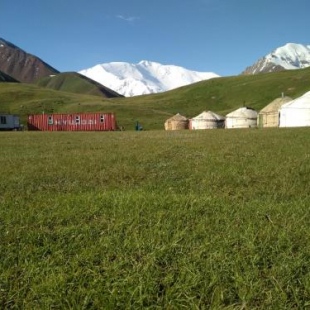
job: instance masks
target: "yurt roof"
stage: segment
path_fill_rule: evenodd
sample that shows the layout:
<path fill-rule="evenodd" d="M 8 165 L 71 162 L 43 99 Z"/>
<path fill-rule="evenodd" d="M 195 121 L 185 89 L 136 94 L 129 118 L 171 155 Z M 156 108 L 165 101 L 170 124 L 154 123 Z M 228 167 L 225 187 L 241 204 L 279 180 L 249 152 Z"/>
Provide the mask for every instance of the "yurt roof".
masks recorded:
<path fill-rule="evenodd" d="M 180 115 L 182 114 L 177 113 L 177 114 L 166 120 L 167 121 L 187 121 L 188 119 L 184 116 Z"/>
<path fill-rule="evenodd" d="M 226 115 L 226 117 L 237 118 L 257 118 L 257 113 L 254 109 L 247 107 L 242 107 Z"/>
<path fill-rule="evenodd" d="M 288 108 L 305 109 L 310 109 L 310 91 L 299 97 L 283 105 L 282 104 L 282 108 Z"/>
<path fill-rule="evenodd" d="M 222 116 L 211 111 L 203 111 L 202 113 L 192 118 L 194 120 L 225 120 L 225 117 Z"/>
<path fill-rule="evenodd" d="M 261 110 L 260 113 L 265 113 L 274 111 L 278 111 L 282 105 L 293 100 L 291 97 L 285 96 L 283 97 L 277 98 L 270 103 Z"/>

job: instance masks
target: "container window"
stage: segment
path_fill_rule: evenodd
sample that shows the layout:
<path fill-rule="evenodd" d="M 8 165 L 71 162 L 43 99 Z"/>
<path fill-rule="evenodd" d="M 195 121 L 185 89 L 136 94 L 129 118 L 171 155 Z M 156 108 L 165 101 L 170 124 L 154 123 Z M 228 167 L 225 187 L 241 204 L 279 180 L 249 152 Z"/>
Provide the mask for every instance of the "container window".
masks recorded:
<path fill-rule="evenodd" d="M 104 115 L 100 115 L 100 123 L 104 123 Z"/>
<path fill-rule="evenodd" d="M 1 116 L 0 119 L 0 123 L 3 124 L 7 124 L 6 116 Z"/>
<path fill-rule="evenodd" d="M 76 124 L 80 124 L 80 116 L 75 116 L 75 122 Z"/>
<path fill-rule="evenodd" d="M 52 116 L 48 116 L 48 125 L 53 125 L 53 117 Z"/>

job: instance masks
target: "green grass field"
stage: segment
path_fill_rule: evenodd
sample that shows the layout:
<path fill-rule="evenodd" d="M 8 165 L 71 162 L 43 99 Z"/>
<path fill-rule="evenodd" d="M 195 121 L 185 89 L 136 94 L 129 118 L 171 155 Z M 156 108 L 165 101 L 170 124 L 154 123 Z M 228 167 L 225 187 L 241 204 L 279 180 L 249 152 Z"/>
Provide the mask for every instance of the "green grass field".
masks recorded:
<path fill-rule="evenodd" d="M 0 166 L 1 170 L 0 193 L 0 309 L 304 309 L 310 306 L 310 194 L 310 128 L 276 129 L 218 130 L 166 132 L 162 131 L 82 133 L 64 132 L 22 132 L 0 133 Z"/>

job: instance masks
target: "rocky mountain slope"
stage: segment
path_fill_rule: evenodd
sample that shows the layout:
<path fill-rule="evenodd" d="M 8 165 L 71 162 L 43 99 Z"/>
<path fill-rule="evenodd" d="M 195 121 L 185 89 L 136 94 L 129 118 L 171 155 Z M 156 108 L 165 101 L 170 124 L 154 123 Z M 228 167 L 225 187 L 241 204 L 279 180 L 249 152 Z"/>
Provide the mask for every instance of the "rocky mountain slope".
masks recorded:
<path fill-rule="evenodd" d="M 249 74 L 247 75 L 262 73 L 280 71 L 285 70 L 289 70 L 305 68 L 310 66 L 310 45 L 305 45 L 292 43 L 288 43 L 283 46 L 276 49 L 267 55 L 260 59 L 255 63 L 251 66 L 247 67 L 241 74 Z"/>
<path fill-rule="evenodd" d="M 49 65 L 39 58 L 26 52 L 13 44 L 1 38 L 0 39 L 0 70 L 6 74 L 21 82 L 28 83 L 32 83 L 42 77 L 50 75 L 59 73 L 59 71 Z"/>
<path fill-rule="evenodd" d="M 0 72 L 0 82 L 19 82 L 10 76 L 1 71 Z"/>
<path fill-rule="evenodd" d="M 219 77 L 217 74 L 210 72 L 201 72 L 193 71 L 174 65 L 163 65 L 159 63 L 144 60 L 136 64 L 134 64 L 123 62 L 116 62 L 99 64 L 91 68 L 80 71 L 78 72 L 90 78 L 127 97 L 153 93 L 159 93 L 204 80 Z"/>

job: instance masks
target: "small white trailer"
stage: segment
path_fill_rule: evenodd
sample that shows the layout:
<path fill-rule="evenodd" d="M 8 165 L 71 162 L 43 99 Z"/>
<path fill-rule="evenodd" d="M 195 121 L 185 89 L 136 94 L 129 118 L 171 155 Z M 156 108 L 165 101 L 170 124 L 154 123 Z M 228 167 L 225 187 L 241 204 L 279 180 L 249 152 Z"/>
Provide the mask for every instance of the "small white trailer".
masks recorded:
<path fill-rule="evenodd" d="M 0 114 L 0 131 L 17 130 L 22 130 L 22 126 L 20 124 L 20 119 L 18 115 L 8 114 Z"/>

